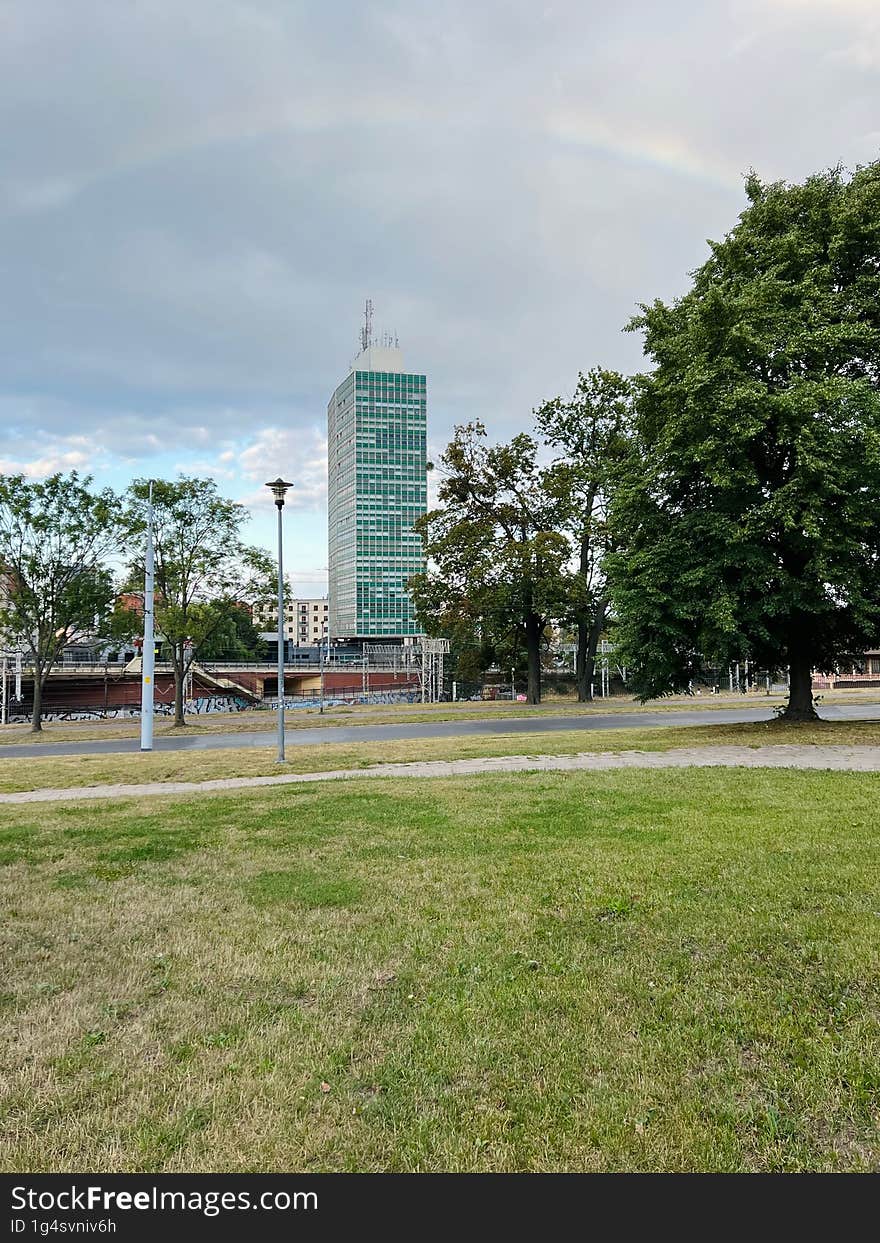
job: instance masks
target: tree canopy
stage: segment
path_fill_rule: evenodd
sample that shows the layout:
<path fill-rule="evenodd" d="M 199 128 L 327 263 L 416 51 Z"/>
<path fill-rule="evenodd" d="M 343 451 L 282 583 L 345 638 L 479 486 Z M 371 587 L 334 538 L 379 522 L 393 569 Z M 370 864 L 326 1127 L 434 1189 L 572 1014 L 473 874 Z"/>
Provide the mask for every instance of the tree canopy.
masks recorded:
<path fill-rule="evenodd" d="M 488 446 L 485 426 L 477 422 L 455 428 L 455 436 L 440 459 L 444 477 L 439 488 L 440 507 L 429 512 L 419 524 L 429 562 L 426 572 L 410 580 L 410 588 L 421 622 L 434 633 L 458 635 L 466 624 L 484 645 L 516 634 L 523 638 L 527 656 L 529 702 L 539 702 L 541 687 L 540 650 L 547 622 L 558 614 L 562 589 L 562 568 L 569 555 L 569 544 L 557 529 L 558 503 L 546 487 L 545 472 L 539 465 L 536 439 L 522 433 L 506 444 Z"/>
<path fill-rule="evenodd" d="M 42 481 L 29 481 L 22 475 L 0 476 L 0 568 L 4 577 L 0 594 L 0 628 L 6 641 L 30 653 L 34 664 L 32 730 L 41 730 L 42 700 L 46 679 L 67 644 L 92 640 L 107 625 L 116 598 L 112 573 L 105 562 L 117 549 L 120 533 L 117 498 L 108 490 L 92 492 L 92 479 L 73 472 L 68 475 L 54 474 Z"/>
<path fill-rule="evenodd" d="M 175 683 L 175 724 L 184 724 L 183 685 L 191 665 L 230 621 L 241 604 L 252 604 L 272 596 L 274 563 L 266 551 L 244 545 L 240 531 L 248 515 L 244 507 L 221 496 L 213 479 L 179 477 L 176 481 L 153 481 L 155 569 L 155 625 L 170 647 Z M 137 549 L 130 564 L 134 580 L 142 582 L 150 480 L 138 479 L 129 488 L 125 520 L 130 541 Z"/>
<path fill-rule="evenodd" d="M 225 660 L 240 659 L 252 661 L 265 658 L 266 646 L 253 622 L 250 608 L 246 604 L 233 602 L 224 607 L 225 616 L 215 632 L 204 641 L 199 650 L 199 659 L 204 660 Z"/>
<path fill-rule="evenodd" d="M 559 621 L 575 629 L 577 640 L 575 669 L 579 701 L 591 700 L 596 650 L 606 623 L 610 599 L 604 562 L 615 541 L 608 511 L 629 446 L 632 387 L 629 381 L 616 372 L 597 367 L 580 374 L 575 392 L 569 400 L 558 397 L 541 405 L 536 412 L 536 427 L 547 443 L 561 452 L 544 476 L 544 486 L 557 503 L 557 522 L 570 541 L 575 562 L 565 575 L 565 594 Z"/>
<path fill-rule="evenodd" d="M 831 669 L 837 661 L 877 643 L 880 623 L 880 164 L 871 164 L 849 178 L 839 169 L 811 177 L 802 185 L 764 184 L 754 174 L 745 182 L 749 205 L 728 237 L 715 244 L 683 298 L 646 305 L 630 327 L 642 330 L 654 370 L 638 380 L 636 443 L 614 516 L 626 546 L 614 559 L 614 597 L 620 620 L 619 636 L 639 695 L 646 697 L 686 687 L 698 654 L 726 661 L 747 655 L 765 667 L 789 666 L 791 690 L 787 713 L 793 720 L 813 716 L 810 668 Z"/>

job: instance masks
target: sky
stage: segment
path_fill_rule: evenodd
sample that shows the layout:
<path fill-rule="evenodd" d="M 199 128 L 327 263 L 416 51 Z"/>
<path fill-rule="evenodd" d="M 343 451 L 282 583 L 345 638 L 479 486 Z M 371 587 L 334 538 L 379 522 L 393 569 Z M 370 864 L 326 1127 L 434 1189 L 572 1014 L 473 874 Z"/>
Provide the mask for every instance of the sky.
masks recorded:
<path fill-rule="evenodd" d="M 743 176 L 752 168 L 765 180 L 796 180 L 838 163 L 851 167 L 880 157 L 880 7 L 875 0 L 587 0 L 433 0 L 0 0 L 0 472 L 39 476 L 73 468 L 121 490 L 134 477 L 212 476 L 225 494 L 249 507 L 248 540 L 272 547 L 274 510 L 265 482 L 280 473 L 295 483 L 285 511 L 285 559 L 300 594 L 326 591 L 326 405 L 355 355 L 366 297 L 374 301 L 376 329 L 397 332 L 407 368 L 428 376 L 429 455 L 437 457 L 457 424 L 480 418 L 497 440 L 529 427 L 535 405 L 574 389 L 579 371 L 597 364 L 633 373 L 644 367 L 640 337 L 621 330 L 641 302 L 674 298 L 744 207 Z"/>

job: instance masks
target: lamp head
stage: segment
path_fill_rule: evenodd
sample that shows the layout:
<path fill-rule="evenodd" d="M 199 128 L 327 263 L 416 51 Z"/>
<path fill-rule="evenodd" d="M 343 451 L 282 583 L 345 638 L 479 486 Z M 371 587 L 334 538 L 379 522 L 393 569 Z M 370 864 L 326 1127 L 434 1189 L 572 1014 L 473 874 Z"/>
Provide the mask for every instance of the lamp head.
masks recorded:
<path fill-rule="evenodd" d="M 266 486 L 272 490 L 274 498 L 275 504 L 279 510 L 284 506 L 286 492 L 293 484 L 283 480 L 280 476 L 275 480 L 267 483 Z"/>

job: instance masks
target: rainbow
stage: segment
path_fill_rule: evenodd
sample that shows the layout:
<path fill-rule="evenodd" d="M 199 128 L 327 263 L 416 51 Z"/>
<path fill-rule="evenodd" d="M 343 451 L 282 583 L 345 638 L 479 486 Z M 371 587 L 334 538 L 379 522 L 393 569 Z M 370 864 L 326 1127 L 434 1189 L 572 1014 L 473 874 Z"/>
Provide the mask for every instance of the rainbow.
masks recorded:
<path fill-rule="evenodd" d="M 570 111 L 561 111 L 550 115 L 546 125 L 546 133 L 560 145 L 588 150 L 615 160 L 687 177 L 726 190 L 741 188 L 744 172 L 719 161 L 709 159 L 693 150 L 678 135 L 662 136 L 628 135 L 593 117 Z"/>

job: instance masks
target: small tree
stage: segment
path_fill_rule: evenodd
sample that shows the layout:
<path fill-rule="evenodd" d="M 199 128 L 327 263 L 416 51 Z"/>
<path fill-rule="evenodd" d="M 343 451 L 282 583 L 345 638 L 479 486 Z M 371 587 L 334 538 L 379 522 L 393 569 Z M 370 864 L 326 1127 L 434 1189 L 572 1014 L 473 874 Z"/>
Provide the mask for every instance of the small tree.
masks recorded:
<path fill-rule="evenodd" d="M 45 681 L 67 644 L 87 642 L 100 633 L 113 609 L 115 594 L 112 575 L 104 562 L 119 546 L 118 500 L 111 491 L 92 492 L 92 479 L 73 472 L 67 476 L 56 474 L 41 482 L 27 481 L 23 475 L 0 476 L 0 563 L 4 578 L 0 602 L 0 628 L 11 642 L 20 643 L 30 652 L 34 668 L 32 732 L 41 732 Z"/>
<path fill-rule="evenodd" d="M 273 568 L 271 557 L 264 550 L 244 545 L 240 532 L 248 514 L 244 507 L 221 496 L 213 480 L 180 476 L 176 481 L 158 480 L 153 483 L 155 570 L 155 624 L 170 649 L 175 689 L 174 726 L 185 725 L 184 684 L 193 663 L 229 620 L 238 605 L 262 600 L 269 594 Z M 144 550 L 150 482 L 141 478 L 130 485 L 125 520 L 131 544 L 137 543 L 137 550 L 131 559 L 132 581 L 143 582 Z"/>
<path fill-rule="evenodd" d="M 627 546 L 614 563 L 615 601 L 634 684 L 643 698 L 686 686 L 698 655 L 726 662 L 748 652 L 760 666 L 790 668 L 789 720 L 814 719 L 811 669 L 832 670 L 836 662 L 876 643 L 880 627 L 880 162 L 859 170 L 848 180 L 839 169 L 809 178 L 803 185 L 763 184 L 753 175 L 745 182 L 749 203 L 738 224 L 694 276 L 692 289 L 672 305 L 646 305 L 630 327 L 642 329 L 655 370 L 641 379 L 637 401 L 637 444 L 615 514 Z"/>
<path fill-rule="evenodd" d="M 576 677 L 578 700 L 591 701 L 596 651 L 606 622 L 610 599 L 604 560 L 615 544 L 609 520 L 609 506 L 628 447 L 632 394 L 632 384 L 617 372 L 596 368 L 580 376 L 572 399 L 558 397 L 541 405 L 535 413 L 539 432 L 550 445 L 563 451 L 546 475 L 545 487 L 559 502 L 560 521 L 575 551 L 576 565 L 568 580 L 568 606 L 563 620 L 576 630 Z"/>
<path fill-rule="evenodd" d="M 545 488 L 544 473 L 537 464 L 537 442 L 530 436 L 518 435 L 508 444 L 488 447 L 485 427 L 478 422 L 455 428 L 454 438 L 440 459 L 446 473 L 438 491 L 442 507 L 428 513 L 419 524 L 430 566 L 409 582 L 418 617 L 434 632 L 460 636 L 463 622 L 485 643 L 518 633 L 523 636 L 527 655 L 529 703 L 541 702 L 541 647 L 547 622 L 560 606 L 563 588 L 563 567 L 569 554 L 568 542 L 556 529 L 557 505 Z"/>
<path fill-rule="evenodd" d="M 266 646 L 253 623 L 251 611 L 243 602 L 223 603 L 225 617 L 215 632 L 202 645 L 199 654 L 201 660 L 255 660 L 264 658 Z"/>

